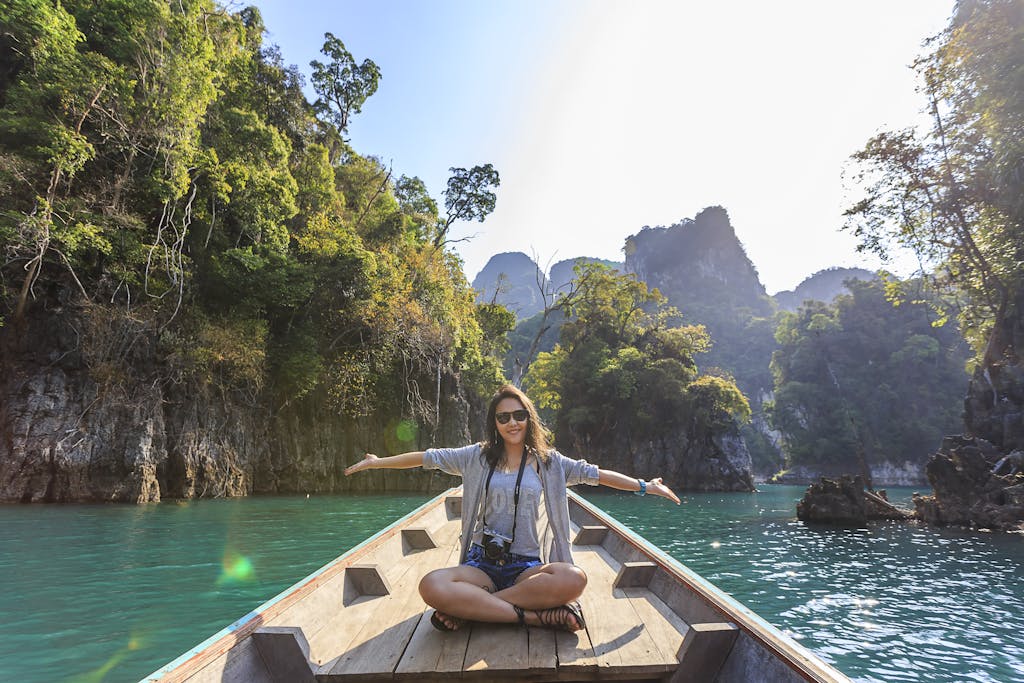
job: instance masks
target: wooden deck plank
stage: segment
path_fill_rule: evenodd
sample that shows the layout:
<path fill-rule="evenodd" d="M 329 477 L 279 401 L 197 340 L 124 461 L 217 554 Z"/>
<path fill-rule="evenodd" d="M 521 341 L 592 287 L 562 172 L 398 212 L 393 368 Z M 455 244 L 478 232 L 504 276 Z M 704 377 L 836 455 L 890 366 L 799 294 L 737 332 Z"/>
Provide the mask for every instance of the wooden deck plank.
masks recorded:
<path fill-rule="evenodd" d="M 373 620 L 375 614 L 383 609 L 383 603 L 397 601 L 402 596 L 364 596 L 347 605 L 335 615 L 334 619 L 320 632 L 315 648 L 311 641 L 311 651 L 314 664 L 318 666 L 317 677 L 329 672 L 335 665 L 340 656 L 356 643 L 360 633 L 364 632 L 367 624 Z"/>
<path fill-rule="evenodd" d="M 317 674 L 318 681 L 352 678 L 390 677 L 424 613 L 424 606 L 416 586 L 424 574 L 445 564 L 450 557 L 452 542 L 447 542 L 440 547 L 402 556 L 389 572 L 394 590 L 391 595 L 379 597 L 362 597 L 349 604 L 324 631 L 331 631 L 334 640 L 329 651 L 337 654 L 333 658 L 323 660 Z M 456 525 L 446 524 L 438 534 L 446 541 L 453 541 L 457 534 Z"/>
<path fill-rule="evenodd" d="M 558 674 L 570 678 L 585 678 L 589 675 L 596 675 L 598 668 L 598 663 L 593 646 L 590 631 L 570 633 L 559 631 L 553 632 L 556 645 L 556 653 L 558 669 Z M 579 545 L 573 548 L 574 558 L 578 564 L 579 554 L 588 550 L 588 546 Z M 584 613 L 584 619 L 589 619 L 588 600 L 581 596 L 580 603 Z M 579 534 L 580 527 L 575 524 L 571 524 L 570 535 Z M 584 592 L 585 597 L 590 590 L 589 585 Z"/>
<path fill-rule="evenodd" d="M 675 652 L 669 658 L 663 654 L 624 589 L 613 588 L 613 584 L 620 567 L 618 562 L 602 547 L 590 546 L 576 553 L 577 564 L 586 571 L 589 579 L 588 586 L 581 598 L 596 659 L 602 672 L 606 670 L 625 675 L 644 675 L 671 672 L 676 666 Z M 656 616 L 649 611 L 647 616 Z"/>
<path fill-rule="evenodd" d="M 655 644 L 661 652 L 663 660 L 667 662 L 675 662 L 679 649 L 690 627 L 650 590 L 643 588 L 627 588 L 622 590 L 630 600 L 633 607 Z"/>
<path fill-rule="evenodd" d="M 529 643 L 528 664 L 529 672 L 533 675 L 556 670 L 558 663 L 556 637 L 552 630 L 531 627 L 527 630 Z"/>
<path fill-rule="evenodd" d="M 403 595 L 357 597 L 347 604 L 343 604 L 345 593 L 349 592 L 341 576 L 324 590 L 324 599 L 330 601 L 314 603 L 320 605 L 320 611 L 328 615 L 324 623 L 318 623 L 319 628 L 313 628 L 305 633 L 310 644 L 312 661 L 321 673 L 329 672 L 338 656 L 354 644 L 362 631 L 379 610 L 387 609 L 383 606 L 405 599 Z M 407 576 L 410 572 L 424 571 L 423 567 L 435 564 L 440 567 L 447 560 L 450 549 L 446 547 L 420 551 L 404 556 L 400 552 L 392 555 L 398 560 L 384 571 L 398 591 L 398 586 L 405 587 L 414 578 Z M 438 535 L 446 540 L 457 538 L 457 524 L 448 523 L 439 530 Z M 280 625 L 303 622 L 287 622 L 281 618 Z M 391 541 L 399 545 L 397 537 Z M 324 610 L 325 604 L 331 607 Z M 414 587 L 413 592 L 419 597 Z"/>
<path fill-rule="evenodd" d="M 470 624 L 455 632 L 445 633 L 437 630 L 429 622 L 429 609 L 420 620 L 395 671 L 396 678 L 406 678 L 419 679 L 429 674 L 435 673 L 452 677 L 460 677 L 469 640 L 473 628 Z"/>
<path fill-rule="evenodd" d="M 592 634 L 587 631 L 580 631 L 573 633 L 555 630 L 554 634 L 559 675 L 563 675 L 568 678 L 586 678 L 585 673 L 596 674 L 599 664 L 592 641 Z M 585 619 L 589 619 L 589 611 L 585 600 L 581 599 Z"/>
<path fill-rule="evenodd" d="M 335 609 L 325 609 L 325 606 L 341 605 L 344 599 L 345 581 L 343 573 L 337 575 L 320 585 L 310 593 L 309 597 L 289 607 L 269 623 L 270 626 L 286 626 L 301 625 L 304 633 L 310 645 L 310 655 L 314 662 L 327 656 L 330 651 L 328 644 L 335 640 L 330 635 L 331 624 L 338 614 Z"/>
<path fill-rule="evenodd" d="M 403 576 L 396 588 L 394 597 L 380 598 L 376 608 L 352 640 L 343 654 L 335 659 L 327 677 L 318 676 L 318 680 L 337 680 L 348 677 L 358 677 L 364 679 L 374 677 L 390 677 L 398 661 L 423 614 L 422 601 L 415 587 L 424 572 L 410 569 Z"/>
<path fill-rule="evenodd" d="M 397 534 L 384 542 L 367 558 L 368 562 L 355 562 L 324 583 L 318 586 L 308 598 L 294 604 L 270 621 L 268 625 L 285 627 L 301 624 L 310 646 L 311 661 L 318 666 L 336 657 L 346 644 L 351 642 L 360 627 L 373 612 L 373 608 L 357 607 L 374 596 L 361 594 L 359 582 L 350 575 L 349 568 L 354 569 L 357 575 L 359 565 L 375 564 L 381 568 L 381 579 L 388 584 L 396 580 L 413 566 L 403 557 L 402 542 Z M 428 522 L 433 515 L 428 515 L 424 521 Z"/>
<path fill-rule="evenodd" d="M 395 670 L 396 677 L 418 678 L 430 674 L 453 674 L 458 677 L 461 673 L 469 640 L 473 627 L 468 624 L 463 628 L 455 632 L 441 632 L 433 627 L 429 619 L 432 608 L 424 607 L 422 616 Z M 452 537 L 440 546 L 448 551 L 448 556 L 442 566 L 453 566 L 458 562 L 460 549 L 457 538 Z M 458 525 L 452 521 L 452 526 Z"/>
<path fill-rule="evenodd" d="M 464 678 L 474 678 L 480 680 L 489 680 L 505 672 L 525 673 L 529 668 L 529 638 L 527 630 L 513 624 L 474 624 L 466 652 L 463 669 Z"/>

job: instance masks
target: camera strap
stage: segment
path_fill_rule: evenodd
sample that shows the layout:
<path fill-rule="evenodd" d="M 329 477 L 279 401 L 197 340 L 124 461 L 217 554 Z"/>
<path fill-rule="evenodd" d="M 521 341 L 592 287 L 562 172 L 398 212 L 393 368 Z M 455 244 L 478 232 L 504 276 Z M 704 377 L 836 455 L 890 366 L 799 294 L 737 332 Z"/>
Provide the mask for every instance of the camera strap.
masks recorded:
<path fill-rule="evenodd" d="M 514 542 L 518 513 L 518 505 L 520 494 L 522 480 L 525 468 L 526 461 L 529 456 L 529 451 L 524 451 L 521 460 L 517 477 L 514 493 L 513 526 L 511 536 L 512 542 Z M 489 492 L 490 482 L 495 470 L 495 464 L 491 464 L 485 486 L 485 491 L 483 517 L 483 526 L 487 529 L 486 514 L 486 503 Z"/>

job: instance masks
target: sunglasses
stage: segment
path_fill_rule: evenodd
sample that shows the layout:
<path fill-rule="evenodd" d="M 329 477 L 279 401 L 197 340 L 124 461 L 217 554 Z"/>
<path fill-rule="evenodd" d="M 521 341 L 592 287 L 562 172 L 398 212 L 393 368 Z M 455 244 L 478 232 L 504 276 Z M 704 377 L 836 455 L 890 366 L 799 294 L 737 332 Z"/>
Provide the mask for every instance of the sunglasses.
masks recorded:
<path fill-rule="evenodd" d="M 529 418 L 528 410 L 522 409 L 509 412 L 500 412 L 495 415 L 497 422 L 501 424 L 507 424 L 512 419 L 519 423 L 526 422 Z"/>

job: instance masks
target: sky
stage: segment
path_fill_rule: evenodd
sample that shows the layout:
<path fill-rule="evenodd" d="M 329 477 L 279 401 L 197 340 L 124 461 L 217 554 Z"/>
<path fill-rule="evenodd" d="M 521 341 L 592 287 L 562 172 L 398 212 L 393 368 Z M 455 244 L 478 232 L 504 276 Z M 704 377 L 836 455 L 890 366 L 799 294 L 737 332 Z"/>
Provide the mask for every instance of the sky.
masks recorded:
<path fill-rule="evenodd" d="M 361 154 L 378 157 L 398 175 L 418 176 L 441 205 L 450 168 L 492 163 L 502 176 L 495 211 L 482 223 L 457 223 L 450 234 L 470 282 L 493 254 L 520 250 L 544 265 L 580 255 L 622 261 L 624 240 L 646 226 L 670 226 L 712 205 L 723 206 L 769 294 L 791 288 L 816 271 L 835 266 L 877 268 L 884 264 L 857 251 L 854 236 L 841 231 L 843 210 L 860 196 L 843 176 L 850 157 L 878 132 L 927 123 L 911 62 L 924 52 L 922 41 L 946 28 L 955 0 L 760 1 L 604 0 L 256 0 L 267 29 L 266 42 L 279 45 L 284 59 L 308 76 L 328 30 L 341 39 L 358 63 L 371 58 L 381 69 L 380 87 L 349 124 L 350 144 Z"/>

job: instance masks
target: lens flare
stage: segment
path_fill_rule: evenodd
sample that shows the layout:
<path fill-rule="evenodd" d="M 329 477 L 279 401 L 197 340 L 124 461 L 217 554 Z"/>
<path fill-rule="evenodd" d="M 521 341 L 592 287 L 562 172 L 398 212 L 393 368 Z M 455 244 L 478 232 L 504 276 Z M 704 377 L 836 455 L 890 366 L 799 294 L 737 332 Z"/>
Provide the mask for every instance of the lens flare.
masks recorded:
<path fill-rule="evenodd" d="M 106 679 L 107 675 L 112 670 L 125 659 L 131 651 L 138 650 L 146 645 L 146 637 L 133 632 L 130 637 L 126 645 L 117 650 L 104 664 L 97 668 L 88 672 L 83 673 L 68 679 L 69 683 L 100 683 Z"/>
<path fill-rule="evenodd" d="M 252 581 L 255 577 L 254 570 L 252 562 L 249 558 L 231 550 L 225 552 L 222 562 L 222 570 L 217 582 L 218 587 L 226 584 Z"/>
<path fill-rule="evenodd" d="M 411 442 L 416 438 L 418 427 L 416 422 L 411 420 L 403 420 L 396 426 L 396 436 L 399 441 L 406 442 Z"/>

